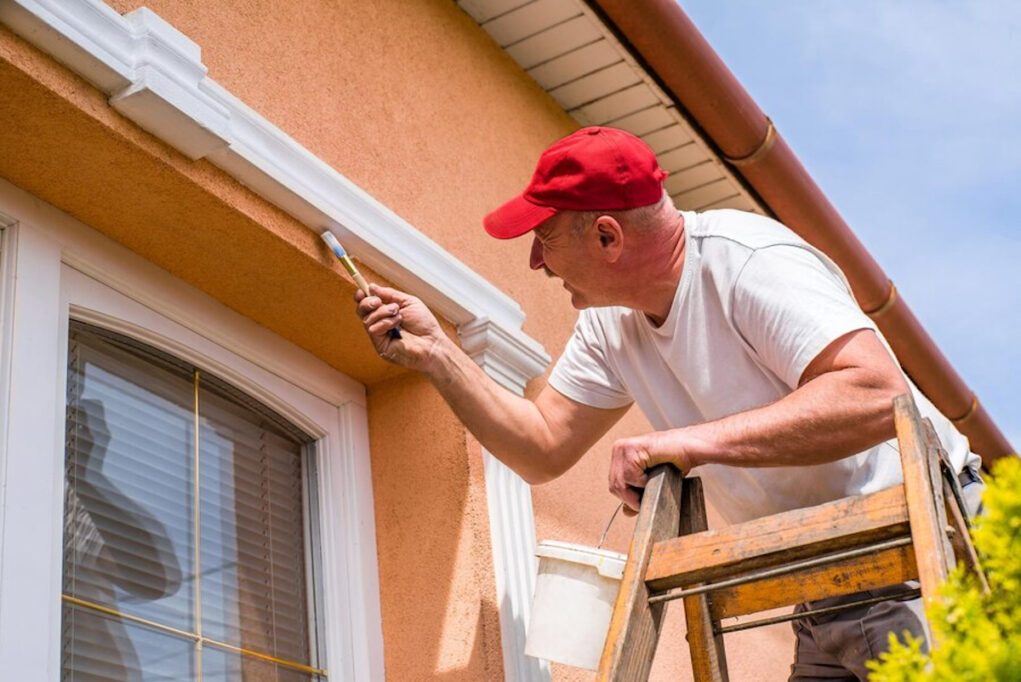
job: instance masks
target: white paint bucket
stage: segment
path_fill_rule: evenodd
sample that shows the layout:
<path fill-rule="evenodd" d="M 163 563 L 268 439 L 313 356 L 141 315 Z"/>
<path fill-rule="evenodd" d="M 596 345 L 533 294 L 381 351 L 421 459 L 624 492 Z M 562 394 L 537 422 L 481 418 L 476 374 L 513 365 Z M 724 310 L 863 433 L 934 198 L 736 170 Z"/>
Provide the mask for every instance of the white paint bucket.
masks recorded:
<path fill-rule="evenodd" d="M 539 558 L 538 573 L 525 649 L 527 655 L 592 670 L 597 670 L 626 561 L 626 555 L 600 549 L 554 541 L 544 541 L 537 546 L 536 554 Z"/>

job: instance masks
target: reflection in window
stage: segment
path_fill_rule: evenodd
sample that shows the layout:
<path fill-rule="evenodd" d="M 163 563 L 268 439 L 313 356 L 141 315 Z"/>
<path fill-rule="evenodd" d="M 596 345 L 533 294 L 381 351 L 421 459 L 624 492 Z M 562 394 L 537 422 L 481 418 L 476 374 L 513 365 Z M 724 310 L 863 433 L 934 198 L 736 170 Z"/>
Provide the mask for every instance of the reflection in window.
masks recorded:
<path fill-rule="evenodd" d="M 73 322 L 69 344 L 65 501 L 62 674 L 63 680 L 229 680 L 284 681 L 325 679 L 316 655 L 315 606 L 306 499 L 308 437 L 260 404 L 213 377 L 126 338 Z"/>

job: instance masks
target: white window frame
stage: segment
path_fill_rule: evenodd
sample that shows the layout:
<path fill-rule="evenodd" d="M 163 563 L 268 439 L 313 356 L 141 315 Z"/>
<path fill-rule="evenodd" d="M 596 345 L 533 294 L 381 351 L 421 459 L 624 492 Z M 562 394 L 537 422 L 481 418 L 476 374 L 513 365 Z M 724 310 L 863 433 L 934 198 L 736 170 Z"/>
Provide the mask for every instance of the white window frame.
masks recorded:
<path fill-rule="evenodd" d="M 4 251 L 0 256 L 0 425 L 0 663 L 11 679 L 59 680 L 61 653 L 61 593 L 67 326 L 74 319 L 122 333 L 213 373 L 266 404 L 315 438 L 321 591 L 324 614 L 318 622 L 325 648 L 323 664 L 332 680 L 384 680 L 383 651 L 365 387 L 305 351 L 223 305 L 77 221 L 0 180 L 0 226 L 4 226 Z"/>

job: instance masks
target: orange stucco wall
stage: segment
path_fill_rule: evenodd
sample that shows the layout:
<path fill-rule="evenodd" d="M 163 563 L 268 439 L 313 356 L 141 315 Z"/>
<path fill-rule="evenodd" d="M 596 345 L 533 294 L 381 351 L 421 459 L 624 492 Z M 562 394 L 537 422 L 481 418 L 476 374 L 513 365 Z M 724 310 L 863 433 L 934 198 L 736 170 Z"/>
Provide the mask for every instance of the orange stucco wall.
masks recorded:
<path fill-rule="evenodd" d="M 353 288 L 310 231 L 208 163 L 187 160 L 110 109 L 101 93 L 0 27 L 0 175 L 66 211 L 367 384 L 387 675 L 392 679 L 502 679 L 500 637 L 480 448 L 424 379 L 394 370 L 374 357 L 349 309 Z M 528 241 L 494 242 L 480 230 L 484 213 L 522 188 L 542 147 L 576 126 L 451 0 L 392 0 L 211 3 L 205 0 L 109 0 L 122 14 L 144 4 L 199 44 L 211 77 L 518 301 L 528 314 L 525 329 L 555 357 L 567 340 L 576 314 L 558 282 L 527 271 Z M 612 439 L 649 428 L 634 410 L 564 478 L 533 490 L 538 537 L 594 544 L 617 502 L 605 491 L 607 457 Z M 785 628 L 736 636 L 730 642 L 732 680 L 783 679 L 791 644 Z M 686 679 L 687 655 L 679 609 L 673 609 L 653 679 Z M 621 520 L 606 545 L 626 551 L 631 524 Z M 556 666 L 557 680 L 589 680 L 592 674 Z M 532 395 L 543 386 L 539 379 L 528 388 Z"/>

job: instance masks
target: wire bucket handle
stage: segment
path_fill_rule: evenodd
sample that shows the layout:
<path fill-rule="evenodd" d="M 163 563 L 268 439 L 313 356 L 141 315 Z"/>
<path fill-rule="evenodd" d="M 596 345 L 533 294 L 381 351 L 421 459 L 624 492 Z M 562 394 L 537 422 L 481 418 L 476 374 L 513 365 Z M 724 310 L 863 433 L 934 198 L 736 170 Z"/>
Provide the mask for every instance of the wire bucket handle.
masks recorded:
<path fill-rule="evenodd" d="M 597 548 L 601 549 L 604 543 L 610 529 L 615 519 L 624 505 L 623 500 L 616 508 L 612 514 L 600 538 Z"/>

